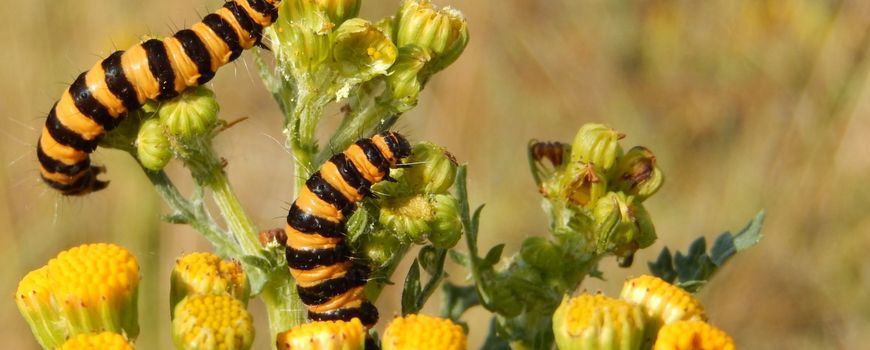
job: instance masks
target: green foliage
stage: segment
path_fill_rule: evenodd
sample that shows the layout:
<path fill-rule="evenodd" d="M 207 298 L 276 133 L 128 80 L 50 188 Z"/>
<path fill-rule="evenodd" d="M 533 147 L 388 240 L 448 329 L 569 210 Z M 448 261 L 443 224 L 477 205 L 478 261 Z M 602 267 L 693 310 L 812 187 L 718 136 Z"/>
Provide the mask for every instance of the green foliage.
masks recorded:
<path fill-rule="evenodd" d="M 737 253 L 748 249 L 759 243 L 762 237 L 761 230 L 765 215 L 763 211 L 757 214 L 742 230 L 735 234 L 726 231 L 717 237 L 709 254 L 707 250 L 707 245 L 705 237 L 700 237 L 691 243 L 686 254 L 677 251 L 673 256 L 666 246 L 654 262 L 647 263 L 651 273 L 671 283 L 677 281 L 679 286 L 690 292 L 694 293 L 704 286 L 719 269 Z"/>

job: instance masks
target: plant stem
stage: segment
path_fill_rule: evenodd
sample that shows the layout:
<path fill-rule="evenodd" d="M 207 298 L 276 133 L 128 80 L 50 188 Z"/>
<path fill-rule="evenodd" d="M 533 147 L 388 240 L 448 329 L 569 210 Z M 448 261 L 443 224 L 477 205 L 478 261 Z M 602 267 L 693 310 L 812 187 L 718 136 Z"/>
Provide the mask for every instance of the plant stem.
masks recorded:
<path fill-rule="evenodd" d="M 243 254 L 247 255 L 262 256 L 260 243 L 257 238 L 257 230 L 245 213 L 238 199 L 234 193 L 227 179 L 226 175 L 222 170 L 218 170 L 213 177 L 212 181 L 209 185 L 213 192 L 213 197 L 229 229 L 242 249 Z"/>
<path fill-rule="evenodd" d="M 270 275 L 270 282 L 264 289 L 260 296 L 265 305 L 269 321 L 271 339 L 275 339 L 279 333 L 304 323 L 306 318 L 305 309 L 299 298 L 292 278 L 287 269 L 281 272 Z"/>

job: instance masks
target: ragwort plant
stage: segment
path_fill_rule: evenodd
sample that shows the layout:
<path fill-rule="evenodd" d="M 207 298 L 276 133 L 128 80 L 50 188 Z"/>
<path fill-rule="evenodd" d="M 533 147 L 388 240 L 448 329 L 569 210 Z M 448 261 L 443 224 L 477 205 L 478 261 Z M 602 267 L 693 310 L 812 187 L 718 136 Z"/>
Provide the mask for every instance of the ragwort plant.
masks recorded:
<path fill-rule="evenodd" d="M 354 260 L 371 270 L 364 287 L 365 297 L 374 303 L 396 279 L 398 264 L 410 252 L 417 252 L 401 286 L 401 317 L 392 320 L 381 338 L 355 317 L 306 323 L 306 310 L 292 278 L 286 250 L 299 233 L 257 229 L 241 207 L 225 172 L 226 161 L 212 147 L 213 140 L 235 123 L 218 118 L 219 106 L 211 89 L 192 87 L 170 101 L 146 103 L 102 139 L 99 146 L 124 150 L 134 157 L 171 211 L 163 217 L 170 223 L 189 225 L 214 244 L 214 253 L 201 252 L 179 257 L 172 274 L 169 311 L 174 345 L 180 349 L 250 349 L 255 333 L 247 306 L 249 299 L 261 299 L 268 314 L 270 340 L 279 349 L 465 349 L 468 326 L 461 318 L 469 308 L 481 306 L 493 314 L 484 349 L 733 349 L 733 342 L 725 333 L 709 325 L 701 304 L 692 297 L 732 255 L 759 242 L 762 213 L 737 234 L 722 233 L 708 252 L 704 238 L 694 241 L 686 254 L 665 249 L 649 266 L 651 274 L 627 281 L 619 299 L 578 292 L 585 277 L 602 277 L 597 264 L 606 257 L 617 257 L 621 266 L 631 266 L 635 252 L 652 244 L 657 239 L 651 216 L 642 203 L 663 185 L 664 177 L 651 150 L 638 145 L 625 152 L 619 142 L 626 136 L 602 124 L 583 124 L 572 143 L 530 141 L 528 157 L 531 173 L 543 198 L 543 208 L 549 219 L 548 235 L 525 238 L 518 253 L 503 259 L 504 244 L 483 251 L 477 244 L 482 205 L 473 210 L 468 198 L 465 165 L 459 165 L 446 149 L 428 141 L 416 143 L 400 169 L 384 170 L 388 181 L 372 183 L 370 194 L 350 207 L 340 224 Z M 417 101 L 428 80 L 458 59 L 469 40 L 467 23 L 460 10 L 436 6 L 426 0 L 404 0 L 395 15 L 373 22 L 358 17 L 361 0 L 283 0 L 276 21 L 264 31 L 264 46 L 253 53 L 261 78 L 283 113 L 283 129 L 295 169 L 295 198 L 309 189 L 306 180 L 339 150 L 352 148 L 356 140 L 389 130 Z M 15 301 L 40 344 L 47 349 L 131 348 L 139 331 L 137 319 L 138 263 L 124 248 L 109 244 L 90 244 L 70 249 L 21 279 Z M 327 140 L 318 140 L 315 133 L 328 105 L 342 103 L 343 120 Z M 182 194 L 162 169 L 174 159 L 184 163 L 195 187 L 189 195 Z M 457 263 L 469 271 L 467 284 L 444 283 L 447 260 Z M 443 290 L 441 318 L 417 314 L 438 288 Z M 342 308 L 341 297 L 326 293 L 319 295 Z M 344 276 L 326 272 L 320 287 Z M 205 209 L 206 195 L 216 203 L 217 214 Z M 311 260 L 331 269 L 320 252 Z M 313 207 L 337 207 L 335 199 Z M 464 236 L 467 249 L 455 247 Z"/>

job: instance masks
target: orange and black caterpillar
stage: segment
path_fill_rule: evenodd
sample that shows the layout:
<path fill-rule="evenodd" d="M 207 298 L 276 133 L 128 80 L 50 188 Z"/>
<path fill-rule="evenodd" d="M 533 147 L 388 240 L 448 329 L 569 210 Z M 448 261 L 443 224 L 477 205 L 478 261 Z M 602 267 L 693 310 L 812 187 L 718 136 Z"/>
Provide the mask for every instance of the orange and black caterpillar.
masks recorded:
<path fill-rule="evenodd" d="M 104 134 L 118 125 L 127 112 L 138 109 L 148 100 L 166 100 L 174 97 L 187 88 L 208 82 L 219 67 L 238 58 L 242 51 L 260 44 L 263 29 L 273 23 L 277 17 L 279 0 L 232 0 L 190 28 L 182 30 L 163 40 L 151 39 L 124 51 L 118 51 L 94 65 L 91 69 L 80 74 L 51 109 L 39 139 L 37 150 L 42 179 L 49 185 L 67 195 L 82 195 L 105 188 L 109 183 L 96 178 L 103 168 L 91 165 L 89 154 L 94 151 Z"/>
<path fill-rule="evenodd" d="M 345 221 L 354 211 L 357 203 L 366 196 L 371 196 L 371 186 L 381 181 L 395 181 L 389 176 L 391 168 L 406 167 L 398 161 L 411 155 L 411 147 L 407 140 L 398 133 L 388 131 L 369 138 L 361 139 L 344 151 L 333 156 L 326 162 L 307 180 L 298 197 L 289 210 L 286 228 L 286 257 L 291 273 L 296 280 L 298 293 L 308 310 L 308 318 L 315 321 L 328 320 L 349 320 L 356 317 L 369 329 L 378 321 L 378 311 L 365 297 L 363 292 L 370 270 L 369 266 L 353 259 L 345 238 L 346 234 Z"/>

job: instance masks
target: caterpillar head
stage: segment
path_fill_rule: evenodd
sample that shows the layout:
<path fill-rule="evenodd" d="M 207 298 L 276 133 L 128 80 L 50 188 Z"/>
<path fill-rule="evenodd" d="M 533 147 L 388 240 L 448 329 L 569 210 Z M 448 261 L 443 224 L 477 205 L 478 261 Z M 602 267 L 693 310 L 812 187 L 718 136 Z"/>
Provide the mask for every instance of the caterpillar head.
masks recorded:
<path fill-rule="evenodd" d="M 411 146 L 407 139 L 399 133 L 391 131 L 386 131 L 380 134 L 384 139 L 385 142 L 388 146 L 393 155 L 396 160 L 405 158 L 411 155 Z"/>

